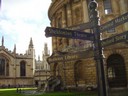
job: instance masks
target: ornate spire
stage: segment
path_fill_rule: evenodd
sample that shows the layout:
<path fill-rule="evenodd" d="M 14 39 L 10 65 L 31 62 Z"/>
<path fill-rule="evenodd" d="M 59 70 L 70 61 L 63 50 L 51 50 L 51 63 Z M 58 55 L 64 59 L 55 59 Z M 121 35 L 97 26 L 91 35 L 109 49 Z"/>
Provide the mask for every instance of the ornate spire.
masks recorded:
<path fill-rule="evenodd" d="M 46 42 L 44 45 L 44 55 L 49 55 L 48 51 L 48 47 Z"/>
<path fill-rule="evenodd" d="M 13 52 L 16 53 L 16 45 L 15 43 Z"/>
<path fill-rule="evenodd" d="M 2 46 L 4 46 L 4 37 L 2 35 Z"/>
<path fill-rule="evenodd" d="M 29 45 L 29 49 L 30 47 L 33 48 L 33 42 L 32 37 L 31 37 Z"/>

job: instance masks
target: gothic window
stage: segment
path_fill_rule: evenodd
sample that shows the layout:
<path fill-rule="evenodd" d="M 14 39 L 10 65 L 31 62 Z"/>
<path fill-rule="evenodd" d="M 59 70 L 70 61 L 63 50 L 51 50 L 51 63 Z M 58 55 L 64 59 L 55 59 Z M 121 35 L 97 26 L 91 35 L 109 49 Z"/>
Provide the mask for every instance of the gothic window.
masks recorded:
<path fill-rule="evenodd" d="M 6 65 L 5 60 L 4 58 L 0 58 L 0 76 L 5 76 L 5 63 Z"/>
<path fill-rule="evenodd" d="M 0 57 L 0 76 L 9 76 L 9 62 L 5 57 L 1 56 Z"/>
<path fill-rule="evenodd" d="M 106 14 L 108 14 L 112 13 L 112 9 L 111 2 L 110 0 L 103 0 L 104 6 L 105 15 Z"/>
<path fill-rule="evenodd" d="M 26 76 L 26 65 L 25 61 L 21 61 L 20 64 L 20 76 Z"/>

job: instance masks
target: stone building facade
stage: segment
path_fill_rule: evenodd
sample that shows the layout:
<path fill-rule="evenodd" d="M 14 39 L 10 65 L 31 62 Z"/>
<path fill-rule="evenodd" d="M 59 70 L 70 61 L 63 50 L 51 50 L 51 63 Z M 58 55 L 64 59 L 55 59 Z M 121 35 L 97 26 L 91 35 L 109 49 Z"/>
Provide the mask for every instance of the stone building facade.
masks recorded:
<path fill-rule="evenodd" d="M 41 61 L 39 56 L 37 61 L 36 59 L 36 65 L 34 77 L 35 85 L 37 86 L 43 84 L 45 81 L 46 83 L 46 81 L 50 76 L 50 67 L 47 61 L 47 59 L 50 55 L 47 44 L 46 42 L 44 45 L 43 56 L 42 54 L 42 59 Z"/>
<path fill-rule="evenodd" d="M 51 74 L 54 76 L 61 76 L 63 82 L 66 87 L 71 86 L 86 86 L 91 84 L 92 85 L 97 85 L 96 62 L 95 64 L 93 49 L 93 42 L 85 40 L 75 39 L 70 39 L 58 37 L 52 37 L 52 49 L 53 53 L 51 57 L 52 59 L 52 56 L 61 56 L 65 54 L 68 56 L 69 55 L 76 52 L 82 51 L 89 56 L 83 59 L 78 59 L 70 61 L 62 62 L 58 62 L 50 63 L 51 70 Z M 65 28 L 84 23 L 89 22 L 89 12 L 88 8 L 89 2 L 92 0 L 52 0 L 51 4 L 48 11 L 48 15 L 51 22 L 51 26 L 54 27 L 61 28 Z M 107 46 L 103 48 L 104 58 L 104 64 L 105 74 L 108 86 L 109 87 L 127 87 L 128 81 L 128 48 L 127 39 L 126 41 L 113 44 L 114 45 Z M 98 4 L 99 17 L 101 25 L 127 12 L 128 12 L 128 0 L 96 0 Z M 119 26 L 106 31 L 102 33 L 102 39 L 108 38 L 122 33 L 126 31 L 128 31 L 128 23 L 126 23 Z M 83 31 L 91 33 L 91 30 L 87 29 L 89 30 L 81 30 Z M 120 37 L 116 39 L 120 39 L 122 37 Z M 128 16 L 125 17 L 128 18 Z"/>
<path fill-rule="evenodd" d="M 14 46 L 14 50 L 12 51 L 8 50 L 4 45 L 4 37 L 2 37 L 2 40 L 0 48 L 0 87 L 16 87 L 20 85 L 23 87 L 31 86 L 36 85 L 38 85 L 39 82 L 44 81 L 48 78 L 49 78 L 50 74 L 50 67 L 46 60 L 49 56 L 48 48 L 47 44 L 45 44 L 42 57 L 42 60 L 38 59 L 39 60 L 36 60 L 35 55 L 35 51 L 33 42 L 31 37 L 30 42 L 28 48 L 25 54 L 20 54 L 16 53 L 16 45 Z"/>
<path fill-rule="evenodd" d="M 4 38 L 2 38 L 2 45 L 0 47 L 0 86 L 3 87 L 12 86 L 10 87 L 15 87 L 19 85 L 23 85 L 26 86 L 35 84 L 33 82 L 34 75 L 33 75 L 35 71 L 35 50 L 34 50 L 32 38 L 31 38 L 28 48 L 27 52 L 24 54 L 17 54 L 16 51 L 16 45 L 14 46 L 14 50 L 12 51 L 8 50 L 4 45 Z"/>

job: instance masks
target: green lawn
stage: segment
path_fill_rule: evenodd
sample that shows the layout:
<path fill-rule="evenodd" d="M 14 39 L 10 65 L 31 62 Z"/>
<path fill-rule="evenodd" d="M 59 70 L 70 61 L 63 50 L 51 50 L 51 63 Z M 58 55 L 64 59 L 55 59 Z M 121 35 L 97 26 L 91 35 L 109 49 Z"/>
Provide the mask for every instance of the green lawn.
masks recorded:
<path fill-rule="evenodd" d="M 78 92 L 80 93 L 76 92 L 55 92 L 49 93 L 45 93 L 38 95 L 32 94 L 34 95 L 27 95 L 22 93 L 18 93 L 16 92 L 16 88 L 11 88 L 9 89 L 0 89 L 0 96 L 97 96 L 95 92 Z M 27 87 L 27 89 L 23 88 L 22 90 L 29 90 Z"/>

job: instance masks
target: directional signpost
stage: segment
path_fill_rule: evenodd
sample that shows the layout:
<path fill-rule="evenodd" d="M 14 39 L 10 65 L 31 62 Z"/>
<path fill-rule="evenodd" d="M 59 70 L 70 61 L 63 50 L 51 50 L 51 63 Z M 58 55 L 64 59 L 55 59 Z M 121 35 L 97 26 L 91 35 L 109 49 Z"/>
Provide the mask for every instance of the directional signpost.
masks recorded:
<path fill-rule="evenodd" d="M 89 40 L 93 41 L 93 34 L 91 33 L 84 32 L 73 30 L 62 29 L 58 28 L 48 27 L 45 29 L 46 35 L 45 33 L 46 37 L 56 36 L 57 37 L 64 37 L 68 38 L 77 39 Z"/>
<path fill-rule="evenodd" d="M 98 82 L 98 96 L 107 96 L 107 92 L 105 74 L 104 69 L 102 47 L 106 47 L 106 46 L 121 42 L 126 41 L 128 40 L 128 31 L 122 33 L 106 39 L 100 40 L 100 33 L 104 32 L 105 31 L 109 30 L 127 22 L 128 22 L 128 12 L 106 23 L 102 25 L 97 25 L 99 24 L 99 20 L 98 13 L 96 9 L 97 9 L 97 2 L 96 4 L 95 0 L 92 0 L 89 5 L 90 13 L 90 22 L 85 23 L 74 26 L 69 27 L 64 29 L 49 27 L 48 26 L 45 30 L 46 34 L 46 37 L 53 37 L 51 36 L 59 37 L 63 37 L 67 38 L 76 39 L 88 40 L 93 41 L 94 45 L 94 57 L 96 61 L 97 74 Z M 52 56 L 47 59 L 47 60 L 49 63 L 62 62 L 79 59 L 83 59 L 88 57 L 86 53 L 88 52 L 86 51 L 81 52 L 66 55 L 60 56 Z M 84 30 L 87 29 L 92 29 L 93 33 L 94 34 L 86 32 L 82 32 L 80 31 Z"/>
<path fill-rule="evenodd" d="M 94 25 L 93 23 L 94 27 L 92 29 L 94 36 L 94 42 L 93 40 L 94 46 L 94 58 L 96 62 L 97 80 L 98 80 L 97 84 L 98 82 L 98 96 L 107 96 L 107 93 L 106 82 L 104 68 L 103 54 L 102 47 L 100 41 L 101 35 L 100 37 L 99 26 L 99 22 L 100 24 L 99 19 L 98 15 L 99 17 L 97 10 L 97 6 L 98 6 L 96 2 L 95 1 L 91 1 L 93 2 L 90 2 L 89 6 L 90 14 L 90 21 L 94 23 Z"/>
<path fill-rule="evenodd" d="M 128 12 L 124 14 L 106 23 L 100 26 L 100 32 L 102 32 L 108 30 L 109 30 L 122 24 L 126 22 L 128 22 Z"/>
<path fill-rule="evenodd" d="M 124 42 L 124 41 L 128 40 L 128 31 L 122 33 L 109 38 L 107 38 L 101 41 L 101 43 L 102 47 L 109 46 L 107 45 L 112 45 L 120 42 Z"/>

